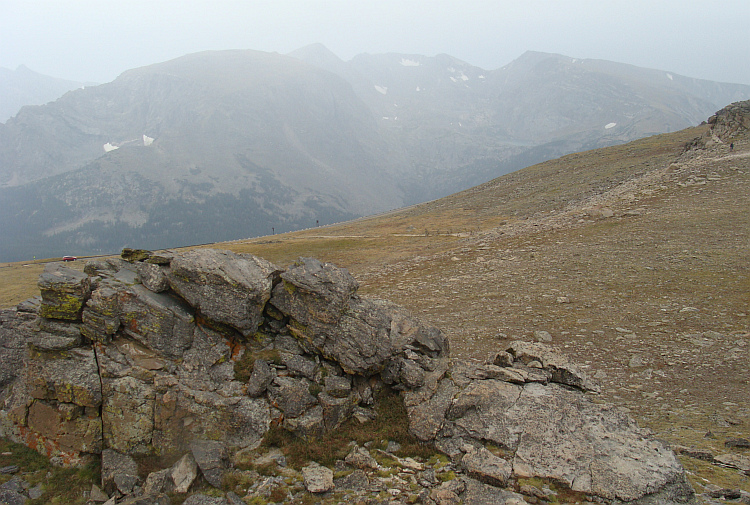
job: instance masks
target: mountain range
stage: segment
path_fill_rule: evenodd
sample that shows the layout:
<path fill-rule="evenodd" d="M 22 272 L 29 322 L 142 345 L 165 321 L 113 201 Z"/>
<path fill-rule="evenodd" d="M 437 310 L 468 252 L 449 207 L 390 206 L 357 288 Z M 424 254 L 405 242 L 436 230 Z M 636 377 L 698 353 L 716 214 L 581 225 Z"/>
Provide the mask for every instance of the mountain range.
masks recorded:
<path fill-rule="evenodd" d="M 26 105 L 41 105 L 55 100 L 68 91 L 95 84 L 90 82 L 81 82 L 61 79 L 37 73 L 22 64 L 14 70 L 0 67 L 0 122 L 3 122 L 18 113 L 21 108 Z"/>
<path fill-rule="evenodd" d="M 44 106 L 25 107 L 0 127 L 0 261 L 115 251 L 126 245 L 159 248 L 256 236 L 342 221 L 441 197 L 540 161 L 591 148 L 616 144 L 696 124 L 727 103 L 750 98 L 750 86 L 706 81 L 611 62 L 529 52 L 501 69 L 487 71 L 446 55 L 362 54 L 345 63 L 319 44 L 284 55 L 245 50 L 203 52 L 128 71 L 109 83 L 72 91 Z"/>

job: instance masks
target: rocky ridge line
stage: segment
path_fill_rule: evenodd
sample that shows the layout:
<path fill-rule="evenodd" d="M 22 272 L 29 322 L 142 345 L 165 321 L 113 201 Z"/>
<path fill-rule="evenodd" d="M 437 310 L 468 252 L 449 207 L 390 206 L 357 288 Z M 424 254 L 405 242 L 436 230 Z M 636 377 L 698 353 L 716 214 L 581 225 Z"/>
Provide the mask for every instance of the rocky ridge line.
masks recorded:
<path fill-rule="evenodd" d="M 188 492 L 198 475 L 218 488 L 236 453 L 254 450 L 273 424 L 304 438 L 322 436 L 352 416 L 364 420 L 373 416 L 376 396 L 387 386 L 399 391 L 408 414 L 410 433 L 448 455 L 458 477 L 440 485 L 422 464 L 396 457 L 401 469 L 424 491 L 416 494 L 423 503 L 478 502 L 476 496 L 494 495 L 492 503 L 523 503 L 523 479 L 544 479 L 577 496 L 608 503 L 690 503 L 694 495 L 674 454 L 616 408 L 594 404 L 586 394 L 598 388 L 577 366 L 542 344 L 515 342 L 487 363 L 449 362 L 447 341 L 438 328 L 423 324 L 393 303 L 357 296 L 358 283 L 346 270 L 305 257 L 285 270 L 254 256 L 207 249 L 182 252 L 123 251 L 125 259 L 88 262 L 84 275 L 61 264 L 49 264 L 39 281 L 41 299 L 24 303 L 1 317 L 2 352 L 23 365 L 17 376 L 5 378 L 0 393 L 2 434 L 39 450 L 60 464 L 76 464 L 96 456 L 102 458 L 104 492 L 119 503 L 168 503 L 167 492 Z M 357 488 L 351 481 L 333 482 L 332 470 L 314 465 L 301 473 L 308 492 L 321 494 Z M 133 457 L 154 454 L 172 457 L 176 464 L 140 481 Z M 371 451 L 356 449 L 341 465 L 360 470 Z M 409 481 L 405 480 L 393 497 L 396 503 L 406 502 Z M 365 474 L 368 484 L 377 480 Z"/>

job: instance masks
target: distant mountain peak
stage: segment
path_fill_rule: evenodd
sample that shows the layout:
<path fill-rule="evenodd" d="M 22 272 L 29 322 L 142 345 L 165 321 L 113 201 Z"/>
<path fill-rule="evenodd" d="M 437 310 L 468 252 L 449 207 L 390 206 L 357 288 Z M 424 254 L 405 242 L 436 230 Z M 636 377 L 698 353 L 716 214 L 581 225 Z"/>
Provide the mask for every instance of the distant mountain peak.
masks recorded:
<path fill-rule="evenodd" d="M 341 59 L 324 45 L 321 43 L 314 43 L 288 53 L 288 55 L 311 64 L 321 65 L 335 63 L 344 63 Z"/>
<path fill-rule="evenodd" d="M 0 123 L 5 121 L 18 113 L 21 108 L 26 105 L 40 105 L 55 100 L 68 91 L 93 84 L 62 79 L 41 74 L 21 64 L 14 70 L 0 68 Z"/>

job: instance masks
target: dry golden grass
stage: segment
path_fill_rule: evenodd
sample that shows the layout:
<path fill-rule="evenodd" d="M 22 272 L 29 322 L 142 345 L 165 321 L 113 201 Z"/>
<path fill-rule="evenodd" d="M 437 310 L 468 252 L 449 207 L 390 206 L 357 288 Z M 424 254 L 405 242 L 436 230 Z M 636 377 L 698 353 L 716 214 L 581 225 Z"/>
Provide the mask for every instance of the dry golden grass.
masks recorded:
<path fill-rule="evenodd" d="M 20 262 L 18 263 L 0 263 L 0 307 L 9 307 L 31 297 L 38 295 L 37 280 L 44 268 L 43 262 Z"/>
<path fill-rule="evenodd" d="M 39 295 L 39 290 L 37 286 L 37 281 L 45 266 L 51 260 L 33 260 L 33 261 L 9 263 L 0 263 L 0 308 L 5 308 L 13 306 L 29 298 Z M 71 267 L 82 271 L 84 266 L 84 261 L 79 261 L 73 262 L 68 262 L 67 265 Z"/>

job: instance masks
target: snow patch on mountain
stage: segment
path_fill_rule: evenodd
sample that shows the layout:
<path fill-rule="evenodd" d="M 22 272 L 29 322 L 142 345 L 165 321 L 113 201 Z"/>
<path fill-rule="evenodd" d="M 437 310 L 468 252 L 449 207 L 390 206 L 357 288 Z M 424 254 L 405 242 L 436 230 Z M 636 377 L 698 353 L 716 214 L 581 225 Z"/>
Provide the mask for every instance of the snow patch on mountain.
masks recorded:
<path fill-rule="evenodd" d="M 413 60 L 404 58 L 402 58 L 400 62 L 401 66 L 414 67 L 421 66 L 421 62 Z"/>
<path fill-rule="evenodd" d="M 119 149 L 119 146 L 114 145 L 108 142 L 102 146 L 105 152 L 110 152 L 114 150 Z"/>
<path fill-rule="evenodd" d="M 453 82 L 458 82 L 458 80 L 467 81 L 469 80 L 469 78 L 464 72 L 453 67 L 448 67 L 447 69 L 449 73 L 456 74 L 456 78 L 452 76 L 450 77 Z"/>
<path fill-rule="evenodd" d="M 610 129 L 616 126 L 617 123 L 611 122 L 604 126 L 605 129 Z"/>
<path fill-rule="evenodd" d="M 388 88 L 386 87 L 381 86 L 377 85 L 374 85 L 375 90 L 380 93 L 384 95 L 388 94 L 387 93 Z"/>

